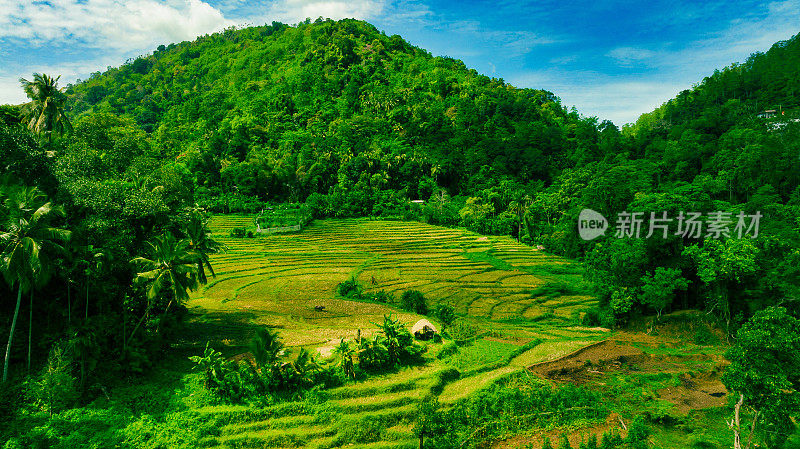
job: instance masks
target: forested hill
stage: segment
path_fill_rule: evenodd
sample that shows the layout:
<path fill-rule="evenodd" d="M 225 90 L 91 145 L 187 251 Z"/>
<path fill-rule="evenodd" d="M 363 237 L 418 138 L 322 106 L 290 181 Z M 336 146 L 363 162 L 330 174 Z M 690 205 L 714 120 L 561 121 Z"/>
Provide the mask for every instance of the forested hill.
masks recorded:
<path fill-rule="evenodd" d="M 433 56 L 395 36 L 387 36 L 365 21 L 319 21 L 293 27 L 280 24 L 226 31 L 179 44 L 172 44 L 68 88 L 72 115 L 101 111 L 131 115 L 142 129 L 153 134 L 153 141 L 166 157 L 183 162 L 197 178 L 200 196 L 212 197 L 226 191 L 270 201 L 303 201 L 314 192 L 339 195 L 352 209 L 341 213 L 370 214 L 382 192 L 399 192 L 404 199 L 428 198 L 439 185 L 453 194 L 475 192 L 506 179 L 510 182 L 548 181 L 563 167 L 599 156 L 599 137 L 594 122 L 565 110 L 551 92 L 517 88 L 469 69 L 459 60 Z"/>
<path fill-rule="evenodd" d="M 641 116 L 635 124 L 624 127 L 616 154 L 562 171 L 553 184 L 536 193 L 526 216 L 532 239 L 555 252 L 585 258 L 588 271 L 608 309 L 608 322 L 627 319 L 631 311 L 694 307 L 716 312 L 730 324 L 767 305 L 786 304 L 797 310 L 800 286 L 800 128 L 800 35 L 777 43 L 765 53 L 755 53 L 744 62 L 719 70 L 652 112 Z M 672 220 L 666 237 L 648 238 L 648 219 L 643 224 L 641 238 L 615 238 L 615 222 L 621 212 L 666 215 Z M 762 214 L 758 237 L 716 236 L 707 232 L 714 213 L 729 214 L 732 232 L 739 214 Z M 576 228 L 579 212 L 586 207 L 598 211 L 611 220 L 609 235 L 587 243 L 578 237 Z M 677 216 L 690 211 L 701 213 L 703 230 L 695 236 L 681 235 Z"/>
<path fill-rule="evenodd" d="M 625 129 L 566 110 L 550 92 L 516 88 L 468 69 L 459 61 L 430 55 L 395 36 L 389 38 L 364 21 L 319 21 L 291 27 L 281 24 L 226 31 L 164 48 L 67 89 L 76 132 L 62 141 L 55 172 L 64 191 L 81 207 L 121 203 L 106 200 L 109 191 L 126 200 L 123 212 L 139 218 L 142 210 L 164 210 L 195 202 L 213 211 L 259 211 L 265 202 L 303 201 L 316 217 L 379 216 L 422 220 L 435 224 L 462 226 L 482 233 L 509 234 L 554 253 L 583 259 L 602 305 L 596 317 L 606 327 L 621 324 L 633 314 L 692 307 L 716 312 L 731 326 L 765 305 L 800 304 L 800 187 L 800 122 L 791 121 L 797 117 L 800 43 L 797 37 L 712 75 Z M 763 214 L 758 238 L 719 236 L 680 233 L 675 220 L 681 212 L 698 212 L 705 227 L 715 212 L 729 214 L 731 232 L 739 214 Z M 622 211 L 670 215 L 672 227 L 663 238 L 647 238 L 648 221 L 639 238 L 615 238 L 616 219 Z M 581 209 L 593 209 L 609 219 L 610 231 L 591 242 L 580 239 L 576 225 Z M 758 113 L 780 107 L 787 114 L 765 120 Z M 426 200 L 423 206 L 411 205 L 413 199 Z"/>
<path fill-rule="evenodd" d="M 642 115 L 631 129 L 638 134 L 668 130 L 674 136 L 687 129 L 694 129 L 718 136 L 737 124 L 747 123 L 752 125 L 760 112 L 773 109 L 784 118 L 800 118 L 800 33 L 789 40 L 777 42 L 765 53 L 755 52 L 743 63 L 735 63 L 721 70 L 717 70 L 694 87 L 683 91 L 676 97 L 650 113 Z"/>

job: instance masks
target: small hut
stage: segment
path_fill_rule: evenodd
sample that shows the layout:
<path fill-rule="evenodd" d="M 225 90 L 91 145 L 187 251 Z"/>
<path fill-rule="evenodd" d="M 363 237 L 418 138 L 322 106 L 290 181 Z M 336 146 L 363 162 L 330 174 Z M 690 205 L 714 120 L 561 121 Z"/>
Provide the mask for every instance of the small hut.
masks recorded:
<path fill-rule="evenodd" d="M 421 319 L 412 327 L 411 331 L 415 338 L 422 340 L 428 340 L 432 338 L 436 335 L 437 331 L 434 325 L 429 321 L 425 319 Z"/>

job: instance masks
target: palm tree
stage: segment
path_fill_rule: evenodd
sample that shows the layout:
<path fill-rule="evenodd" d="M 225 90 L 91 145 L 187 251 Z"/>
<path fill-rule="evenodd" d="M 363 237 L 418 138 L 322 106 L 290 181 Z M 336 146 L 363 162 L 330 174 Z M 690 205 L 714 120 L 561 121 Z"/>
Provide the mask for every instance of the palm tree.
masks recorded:
<path fill-rule="evenodd" d="M 92 245 L 88 245 L 82 249 L 86 249 L 85 259 L 80 261 L 85 267 L 84 273 L 86 277 L 85 304 L 85 320 L 88 320 L 89 304 L 89 295 L 90 279 L 92 275 L 99 277 L 105 268 L 106 262 L 111 260 L 111 254 L 99 248 L 96 248 Z"/>
<path fill-rule="evenodd" d="M 513 212 L 516 215 L 518 224 L 518 232 L 517 237 L 518 241 L 521 241 L 522 233 L 522 227 L 525 217 L 532 202 L 532 200 L 529 195 L 525 195 L 525 196 L 512 201 L 509 205 L 509 210 Z"/>
<path fill-rule="evenodd" d="M 57 83 L 61 76 L 54 78 L 45 74 L 34 73 L 32 82 L 21 77 L 20 81 L 27 96 L 31 101 L 23 106 L 23 116 L 29 129 L 41 137 L 43 133 L 47 135 L 52 150 L 53 133 L 63 134 L 72 130 L 72 126 L 64 111 L 64 108 L 67 98 L 62 89 L 58 88 Z"/>
<path fill-rule="evenodd" d="M 340 357 L 339 364 L 345 376 L 353 378 L 355 377 L 355 368 L 353 360 L 354 350 L 348 342 L 343 337 L 337 346 L 334 347 L 333 352 L 335 353 Z"/>
<path fill-rule="evenodd" d="M 206 267 L 212 276 L 216 276 L 209 259 L 209 255 L 221 252 L 226 250 L 225 245 L 213 239 L 208 228 L 208 220 L 202 210 L 196 208 L 189 211 L 189 219 L 185 228 L 185 232 L 191 244 L 191 249 L 195 252 L 197 259 L 196 265 L 197 269 L 199 283 L 203 285 L 207 284 Z"/>
<path fill-rule="evenodd" d="M 6 187 L 6 196 L 4 202 L 5 210 L 3 227 L 4 232 L 0 233 L 0 252 L 2 259 L 1 267 L 4 277 L 12 288 L 17 287 L 17 300 L 8 340 L 3 369 L 3 382 L 7 381 L 11 347 L 19 312 L 23 292 L 31 292 L 36 286 L 46 282 L 49 272 L 49 256 L 56 252 L 64 252 L 59 243 L 68 241 L 71 235 L 70 231 L 50 226 L 48 221 L 57 216 L 64 216 L 64 210 L 59 206 L 53 205 L 37 187 Z"/>
<path fill-rule="evenodd" d="M 176 239 L 174 235 L 168 232 L 163 235 L 155 237 L 152 242 L 147 242 L 150 248 L 151 258 L 137 257 L 131 261 L 142 270 L 137 275 L 135 282 L 149 283 L 147 290 L 148 305 L 142 318 L 137 324 L 130 337 L 133 337 L 144 319 L 148 315 L 154 301 L 164 292 L 169 292 L 173 294 L 164 312 L 166 313 L 174 301 L 181 303 L 189 298 L 188 292 L 196 289 L 198 285 L 197 264 L 197 254 L 191 250 L 191 242 L 187 239 Z"/>
<path fill-rule="evenodd" d="M 280 353 L 284 346 L 277 332 L 273 332 L 268 328 L 260 328 L 256 330 L 256 335 L 250 342 L 249 347 L 255 361 L 257 367 L 262 369 L 271 365 L 277 361 Z"/>

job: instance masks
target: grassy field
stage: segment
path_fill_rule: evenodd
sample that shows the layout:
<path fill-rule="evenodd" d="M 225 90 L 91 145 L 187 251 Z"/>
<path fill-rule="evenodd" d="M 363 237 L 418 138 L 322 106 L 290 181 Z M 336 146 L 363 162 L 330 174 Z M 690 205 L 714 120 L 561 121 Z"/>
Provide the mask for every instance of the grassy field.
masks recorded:
<path fill-rule="evenodd" d="M 248 226 L 252 216 L 213 216 L 210 225 L 217 239 L 228 245 L 228 251 L 211 258 L 217 275 L 187 303 L 191 313 L 189 331 L 183 338 L 200 348 L 208 340 L 232 356 L 242 353 L 254 329 L 265 325 L 278 330 L 289 348 L 306 347 L 324 357 L 340 338 L 353 338 L 360 329 L 367 336 L 384 314 L 392 313 L 410 326 L 421 317 L 387 304 L 349 300 L 336 296 L 337 284 L 353 277 L 369 292 L 383 290 L 398 297 L 407 289 L 421 290 L 432 304 L 447 303 L 476 330 L 479 338 L 453 356 L 439 359 L 435 356 L 443 344 L 429 344 L 426 364 L 330 390 L 324 409 L 290 410 L 280 405 L 256 409 L 249 407 L 207 407 L 202 411 L 226 423 L 217 435 L 198 442 L 203 447 L 234 448 L 265 447 L 335 447 L 355 443 L 364 448 L 408 448 L 419 445 L 410 430 L 416 403 L 431 392 L 440 371 L 456 367 L 463 377 L 439 390 L 441 403 L 452 403 L 530 365 L 549 360 L 606 337 L 607 332 L 575 326 L 575 320 L 595 302 L 582 285 L 582 271 L 577 264 L 519 244 L 508 237 L 483 236 L 463 230 L 444 228 L 413 222 L 354 220 L 318 220 L 299 234 L 251 238 L 228 238 L 231 228 Z M 540 294 L 550 285 L 570 286 L 563 294 Z M 369 422 L 381 422 L 380 427 L 370 427 Z M 335 410 L 336 420 L 325 410 Z M 322 312 L 314 310 L 319 305 L 326 307 Z"/>
<path fill-rule="evenodd" d="M 278 330 L 291 352 L 303 347 L 325 359 L 341 338 L 351 339 L 360 331 L 368 337 L 385 314 L 393 314 L 409 327 L 422 317 L 399 309 L 394 304 L 351 300 L 336 295 L 337 284 L 354 277 L 368 292 L 386 291 L 398 298 L 409 288 L 424 292 L 432 308 L 439 303 L 450 304 L 476 338 L 452 353 L 443 350 L 448 343 L 426 343 L 425 363 L 324 391 L 319 399 L 258 406 L 205 405 L 195 412 L 212 424 L 197 445 L 210 448 L 418 448 L 412 429 L 418 402 L 434 394 L 445 409 L 516 376 L 537 376 L 558 385 L 581 385 L 601 393 L 611 413 L 605 422 L 591 421 L 571 424 L 565 428 L 529 429 L 499 437 L 490 447 L 541 447 L 542 439 L 567 436 L 575 448 L 588 436 L 611 430 L 624 433 L 624 423 L 643 413 L 652 420 L 652 447 L 680 447 L 687 438 L 701 447 L 725 447 L 725 390 L 719 380 L 725 347 L 689 343 L 704 323 L 688 315 L 664 317 L 664 326 L 643 325 L 648 332 L 610 331 L 579 326 L 583 312 L 596 305 L 578 264 L 519 244 L 508 237 L 483 236 L 463 230 L 438 227 L 415 222 L 377 221 L 363 219 L 315 221 L 301 233 L 251 238 L 229 238 L 230 229 L 251 224 L 252 216 L 214 216 L 210 222 L 216 238 L 228 245 L 228 251 L 211 258 L 217 275 L 188 301 L 190 314 L 181 345 L 190 353 L 199 353 L 208 340 L 228 357 L 242 357 L 255 329 L 265 326 Z M 456 370 L 459 378 L 441 382 L 439 374 Z"/>
<path fill-rule="evenodd" d="M 452 305 L 458 314 L 469 317 L 481 328 L 508 334 L 517 339 L 550 338 L 553 325 L 575 316 L 594 304 L 592 297 L 581 290 L 582 273 L 579 265 L 516 243 L 508 237 L 487 237 L 465 231 L 409 222 L 354 220 L 327 220 L 315 222 L 301 233 L 257 238 L 229 238 L 230 229 L 252 222 L 251 216 L 215 216 L 210 223 L 216 237 L 228 246 L 228 252 L 211 258 L 217 277 L 194 295 L 189 305 L 211 328 L 219 328 L 216 339 L 238 345 L 249 337 L 248 329 L 261 325 L 279 328 L 287 344 L 294 346 L 322 346 L 340 338 L 352 338 L 357 330 L 367 331 L 386 313 L 393 313 L 409 323 L 420 318 L 383 304 L 350 301 L 335 297 L 336 285 L 354 277 L 369 291 L 385 290 L 399 297 L 404 290 L 414 289 L 423 292 L 433 305 L 443 302 Z M 570 295 L 536 296 L 536 290 L 548 284 L 566 284 L 574 286 Z M 525 319 L 525 327 L 513 323 L 521 318 Z M 535 320 L 554 316 L 534 326 Z M 317 305 L 326 306 L 323 312 L 315 311 Z"/>

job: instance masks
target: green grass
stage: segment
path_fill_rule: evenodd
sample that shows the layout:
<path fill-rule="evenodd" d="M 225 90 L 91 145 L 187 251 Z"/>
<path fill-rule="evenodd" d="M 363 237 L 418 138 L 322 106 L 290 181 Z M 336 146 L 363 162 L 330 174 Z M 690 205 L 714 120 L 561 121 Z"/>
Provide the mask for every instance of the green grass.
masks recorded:
<path fill-rule="evenodd" d="M 515 344 L 484 339 L 479 339 L 472 344 L 460 348 L 458 352 L 447 361 L 449 365 L 461 371 L 465 371 L 475 367 L 501 361 L 507 356 L 515 351 L 520 346 Z"/>
<path fill-rule="evenodd" d="M 485 237 L 463 230 L 437 227 L 415 222 L 356 220 L 316 220 L 300 234 L 270 236 L 257 239 L 236 239 L 228 237 L 230 229 L 247 221 L 247 216 L 214 216 L 210 224 L 215 236 L 229 246 L 229 252 L 211 257 L 219 275 L 187 303 L 194 316 L 190 323 L 204 322 L 209 330 L 205 337 L 216 342 L 231 340 L 225 321 L 239 314 L 240 318 L 229 325 L 250 328 L 265 324 L 278 329 L 288 347 L 303 346 L 311 350 L 328 348 L 341 338 L 353 338 L 359 328 L 366 337 L 384 314 L 393 314 L 409 325 L 422 317 L 397 309 L 394 305 L 350 300 L 335 295 L 337 284 L 353 276 L 368 293 L 383 290 L 399 298 L 406 289 L 418 289 L 426 295 L 431 307 L 440 302 L 450 303 L 474 325 L 479 334 L 496 333 L 502 341 L 481 338 L 442 361 L 432 357 L 439 347 L 432 347 L 427 364 L 329 390 L 327 405 L 335 410 L 333 422 L 321 424 L 312 411 L 275 407 L 263 409 L 219 408 L 214 413 L 226 414 L 220 435 L 208 438 L 206 446 L 235 447 L 332 447 L 359 438 L 358 447 L 387 448 L 417 447 L 409 426 L 418 402 L 437 384 L 436 373 L 447 367 L 456 368 L 464 377 L 436 387 L 445 402 L 463 398 L 523 368 L 529 361 L 547 357 L 548 349 L 558 354 L 563 346 L 538 348 L 524 343 L 542 337 L 541 329 L 555 329 L 548 325 L 528 320 L 518 312 L 530 311 L 531 292 L 558 283 L 560 288 L 548 293 L 548 303 L 561 326 L 575 307 L 594 307 L 594 300 L 588 297 L 576 302 L 574 295 L 581 286 L 553 277 L 551 265 L 564 265 L 570 262 L 548 256 L 503 237 Z M 388 428 L 359 436 L 357 421 L 378 418 Z M 505 324 L 498 320 L 519 319 L 528 325 Z M 314 311 L 314 305 L 325 305 L 325 312 Z M 587 343 L 585 336 L 569 347 Z"/>

